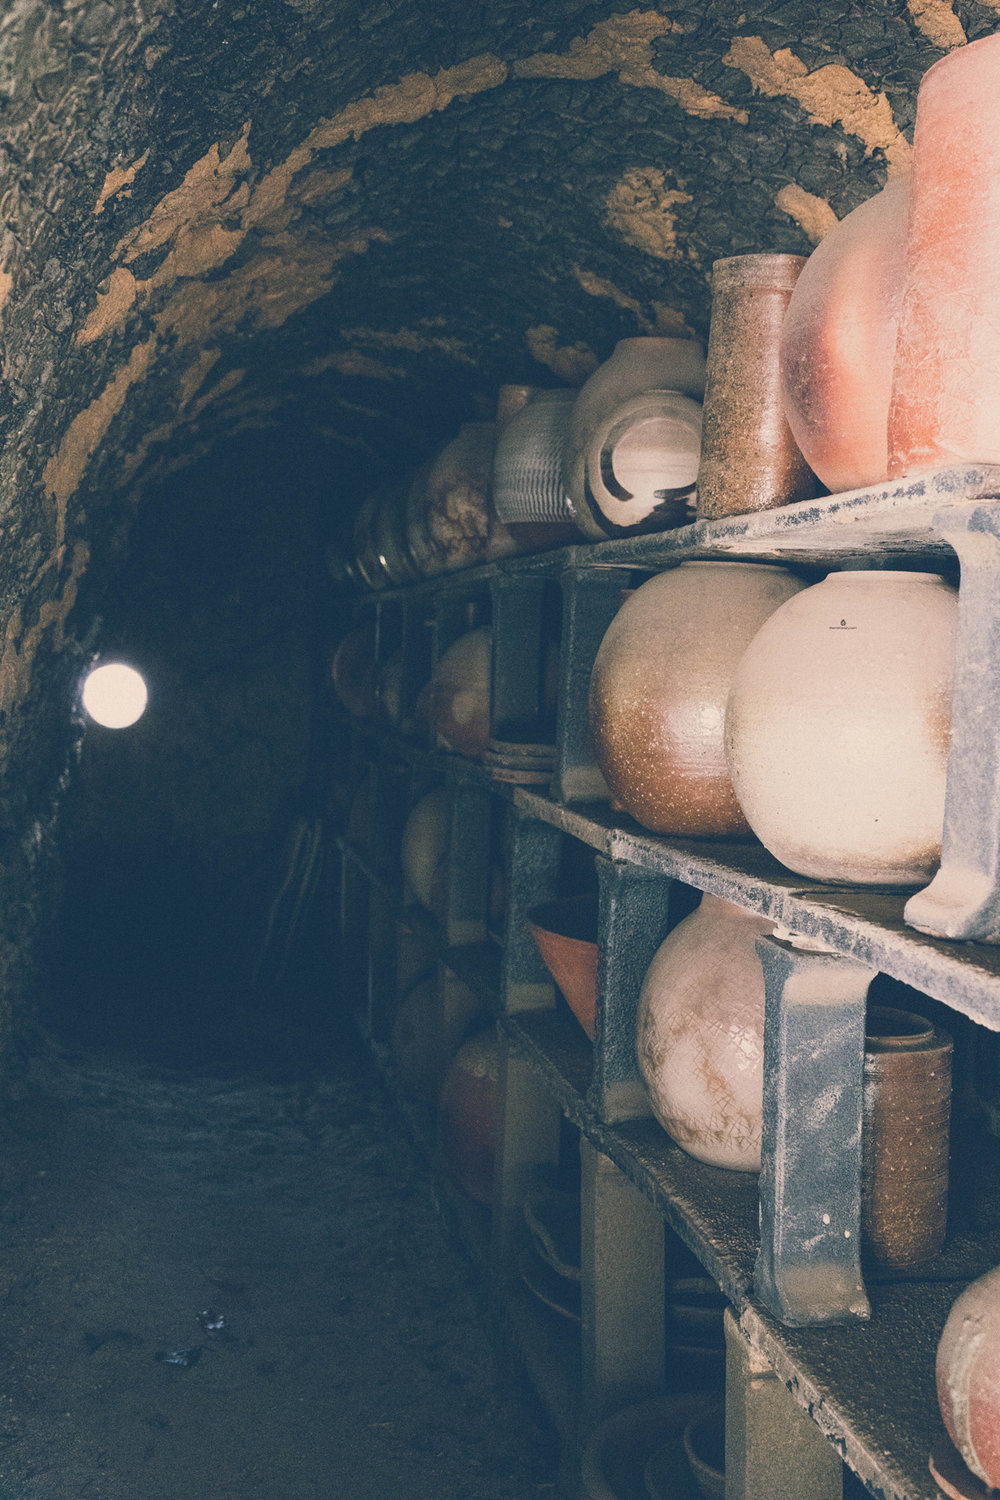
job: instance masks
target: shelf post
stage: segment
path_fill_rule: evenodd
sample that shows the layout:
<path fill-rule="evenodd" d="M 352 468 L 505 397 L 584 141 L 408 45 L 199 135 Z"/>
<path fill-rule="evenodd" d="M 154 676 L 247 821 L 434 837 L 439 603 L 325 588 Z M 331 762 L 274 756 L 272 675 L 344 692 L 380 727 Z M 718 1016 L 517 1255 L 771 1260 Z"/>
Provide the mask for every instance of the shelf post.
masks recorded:
<path fill-rule="evenodd" d="M 449 785 L 452 803 L 444 928 L 446 940 L 449 946 L 485 941 L 487 937 L 487 914 L 490 865 L 490 795 L 487 788 L 455 779 Z"/>
<path fill-rule="evenodd" d="M 581 1221 L 582 1427 L 584 1434 L 612 1411 L 635 1401 L 661 1393 L 665 1383 L 665 1248 L 663 1219 L 653 1206 L 608 1158 L 581 1136 Z"/>
<path fill-rule="evenodd" d="M 545 580 L 541 577 L 498 574 L 491 581 L 493 643 L 492 654 L 491 738 L 498 742 L 551 743 L 554 726 L 543 722 L 545 651 L 543 612 Z"/>
<path fill-rule="evenodd" d="M 636 1058 L 636 1033 L 638 1006 L 643 980 L 656 952 L 671 927 L 668 913 L 671 879 L 598 854 L 595 861 L 599 885 L 599 930 L 602 936 L 598 962 L 596 1028 L 593 1071 L 589 1102 L 607 1124 L 651 1114 L 648 1096 Z"/>
<path fill-rule="evenodd" d="M 1000 513 L 996 502 L 954 505 L 935 515 L 934 528 L 955 550 L 961 565 L 959 607 L 941 866 L 929 885 L 909 899 L 904 910 L 905 921 L 918 930 L 942 938 L 1000 942 L 1000 736 L 997 732 L 1000 701 Z"/>
<path fill-rule="evenodd" d="M 526 914 L 534 905 L 555 898 L 557 889 L 562 834 L 554 827 L 511 805 L 509 828 L 510 852 L 508 861 L 509 881 L 503 960 L 502 994 L 504 1010 L 509 1013 L 533 1009 L 551 1009 L 555 1004 L 554 986 L 526 924 Z"/>
<path fill-rule="evenodd" d="M 843 1500 L 843 1466 L 835 1449 L 744 1335 L 729 1308 L 724 1315 L 726 1349 L 725 1492 L 727 1500 Z"/>
<path fill-rule="evenodd" d="M 559 702 L 556 731 L 556 755 L 552 794 L 563 803 L 600 799 L 607 796 L 607 785 L 595 760 L 589 722 L 589 683 L 594 660 L 607 629 L 622 603 L 622 592 L 633 576 L 627 568 L 590 567 L 569 569 L 562 576 L 563 604 Z"/>
<path fill-rule="evenodd" d="M 860 1267 L 863 1077 L 866 993 L 876 971 L 829 950 L 816 951 L 778 937 L 762 937 L 757 942 L 765 979 L 764 1075 L 762 1170 L 760 1179 L 761 1243 L 755 1273 L 755 1291 L 770 1312 L 788 1326 L 849 1322 L 871 1316 Z"/>

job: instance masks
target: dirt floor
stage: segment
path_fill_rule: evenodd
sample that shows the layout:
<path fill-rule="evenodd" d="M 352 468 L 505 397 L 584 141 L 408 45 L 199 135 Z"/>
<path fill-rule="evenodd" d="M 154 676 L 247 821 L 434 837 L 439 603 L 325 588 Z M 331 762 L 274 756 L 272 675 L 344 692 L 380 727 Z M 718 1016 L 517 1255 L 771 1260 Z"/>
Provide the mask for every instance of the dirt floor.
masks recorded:
<path fill-rule="evenodd" d="M 144 1056 L 81 1047 L 64 1036 L 36 1059 L 28 1086 L 4 1119 L 0 1201 L 0 1500 L 456 1500 L 532 1500 L 554 1494 L 555 1442 L 512 1375 L 500 1372 L 470 1266 L 442 1230 L 424 1167 L 359 1043 L 345 1040 L 300 1067 L 286 1055 L 278 1068 L 165 1066 Z"/>

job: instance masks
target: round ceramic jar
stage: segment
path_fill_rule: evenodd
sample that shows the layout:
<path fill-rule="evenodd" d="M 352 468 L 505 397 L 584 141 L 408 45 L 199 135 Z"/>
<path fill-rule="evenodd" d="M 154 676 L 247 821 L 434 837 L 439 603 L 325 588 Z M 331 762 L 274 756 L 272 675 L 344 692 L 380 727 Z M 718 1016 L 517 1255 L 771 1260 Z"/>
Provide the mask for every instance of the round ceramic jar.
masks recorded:
<path fill-rule="evenodd" d="M 698 561 L 685 563 L 646 582 L 626 599 L 605 635 L 595 660 L 590 683 L 590 718 L 595 755 L 615 803 L 652 831 L 696 836 L 748 833 L 726 769 L 723 732 L 726 705 L 733 676 L 743 651 L 766 619 L 804 585 L 786 570 L 768 564 Z"/>
<path fill-rule="evenodd" d="M 483 1204 L 492 1203 L 494 1166 L 500 1107 L 500 1043 L 495 1031 L 491 1029 L 475 1034 L 462 1043 L 452 1062 L 444 1081 L 438 1103 L 437 1126 L 438 1148 L 443 1166 L 470 1197 Z"/>
<path fill-rule="evenodd" d="M 469 756 L 479 756 L 489 747 L 492 670 L 492 633 L 489 627 L 479 627 L 458 638 L 442 655 L 435 668 L 427 688 L 429 716 L 432 730 L 444 748 Z"/>
<path fill-rule="evenodd" d="M 736 671 L 726 717 L 726 751 L 734 788 L 749 825 L 772 854 L 794 872 L 822 881 L 903 885 L 926 882 L 940 861 L 958 592 L 936 575 L 912 572 L 848 571 L 834 574 L 791 599 L 765 623 L 749 645 Z"/>
<path fill-rule="evenodd" d="M 593 541 L 662 529 L 684 522 L 697 476 L 701 442 L 701 398 L 704 388 L 705 363 L 701 347 L 692 340 L 650 337 L 620 340 L 610 359 L 601 365 L 582 387 L 572 408 L 563 455 L 563 481 L 577 528 Z"/>
<path fill-rule="evenodd" d="M 449 846 L 451 811 L 451 798 L 446 788 L 436 788 L 425 794 L 410 811 L 403 832 L 401 844 L 401 861 L 404 880 L 404 899 L 413 898 L 427 910 L 439 915 L 443 912 Z"/>
<path fill-rule="evenodd" d="M 936 1375 L 938 1400 L 947 1431 L 970 1472 L 986 1486 L 1000 1489 L 1000 1266 L 971 1283 L 953 1304 L 937 1350 Z"/>
<path fill-rule="evenodd" d="M 706 893 L 695 911 L 676 926 L 657 951 L 643 983 L 638 1009 L 637 1056 L 654 1114 L 671 1137 L 692 1156 L 716 1166 L 756 1172 L 761 1164 L 765 980 L 755 941 L 774 931 L 773 923 Z"/>

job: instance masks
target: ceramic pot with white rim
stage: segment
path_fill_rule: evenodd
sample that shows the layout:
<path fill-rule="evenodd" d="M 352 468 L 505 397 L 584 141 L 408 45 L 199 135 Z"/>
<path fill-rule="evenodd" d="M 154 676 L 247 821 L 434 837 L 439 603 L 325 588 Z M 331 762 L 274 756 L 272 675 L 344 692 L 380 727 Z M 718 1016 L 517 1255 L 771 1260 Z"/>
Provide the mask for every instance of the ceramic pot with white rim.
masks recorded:
<path fill-rule="evenodd" d="M 775 857 L 794 872 L 822 881 L 898 885 L 924 883 L 940 862 L 958 603 L 957 590 L 937 575 L 919 572 L 854 570 L 835 573 L 790 599 L 766 621 L 747 648 L 736 670 L 726 716 L 726 757 L 736 794 L 750 827 Z"/>
<path fill-rule="evenodd" d="M 755 941 L 774 930 L 772 922 L 706 893 L 697 908 L 671 931 L 656 953 L 640 992 L 637 1026 L 637 1058 L 654 1113 L 669 1135 L 689 1154 L 712 1165 L 747 1171 L 761 1169 L 763 1074 L 764 977 Z"/>
<path fill-rule="evenodd" d="M 563 455 L 563 482 L 578 529 L 592 541 L 658 530 L 684 523 L 694 493 L 701 446 L 701 399 L 704 391 L 705 363 L 701 346 L 694 340 L 652 337 L 623 339 L 582 387 L 572 409 Z"/>
<path fill-rule="evenodd" d="M 746 835 L 749 831 L 731 784 L 725 758 L 724 721 L 729 691 L 741 655 L 764 621 L 804 584 L 785 569 L 774 565 L 724 561 L 691 561 L 653 577 L 628 596 L 606 632 L 593 665 L 590 687 L 590 721 L 596 759 L 616 804 L 653 832 L 698 836 Z"/>

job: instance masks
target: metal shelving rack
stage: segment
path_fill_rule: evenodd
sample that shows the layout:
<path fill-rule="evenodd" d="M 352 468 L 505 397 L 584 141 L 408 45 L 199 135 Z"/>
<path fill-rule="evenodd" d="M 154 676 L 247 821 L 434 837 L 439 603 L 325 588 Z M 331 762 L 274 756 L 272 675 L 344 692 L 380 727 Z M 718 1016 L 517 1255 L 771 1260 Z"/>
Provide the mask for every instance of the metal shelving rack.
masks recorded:
<path fill-rule="evenodd" d="M 383 643 L 412 643 L 426 629 L 433 643 L 422 670 L 477 613 L 494 624 L 494 725 L 531 731 L 539 700 L 542 594 L 561 589 L 561 665 L 554 773 L 548 790 L 497 781 L 486 767 L 357 723 L 348 731 L 367 760 L 447 782 L 459 794 L 448 910 L 436 936 L 440 961 L 495 1008 L 506 1054 L 489 1269 L 505 1328 L 564 1439 L 564 1481 L 569 1493 L 581 1443 L 604 1414 L 663 1387 L 665 1224 L 691 1250 L 728 1298 L 727 1348 L 728 1500 L 834 1500 L 842 1493 L 843 1459 L 873 1494 L 888 1500 L 937 1500 L 926 1457 L 941 1427 L 933 1381 L 934 1350 L 950 1305 L 969 1279 L 1000 1261 L 996 1149 L 983 1131 L 972 1185 L 958 1186 L 946 1249 L 920 1276 L 873 1275 L 835 1221 L 804 1261 L 802 1225 L 821 1190 L 857 1208 L 864 1000 L 872 976 L 885 973 L 947 1008 L 959 1033 L 1000 1032 L 1000 670 L 1000 468 L 968 465 L 893 484 L 643 537 L 513 559 L 362 599 Z M 835 567 L 923 567 L 945 572 L 960 581 L 959 632 L 942 874 L 923 892 L 825 886 L 793 875 L 753 842 L 697 842 L 653 836 L 607 806 L 588 738 L 586 696 L 593 657 L 627 583 L 688 559 L 710 557 L 785 562 L 817 577 Z M 669 894 L 675 881 L 760 912 L 788 931 L 763 949 L 771 1042 L 765 1086 L 765 1169 L 760 1178 L 707 1167 L 682 1153 L 651 1118 L 634 1060 L 635 1011 L 644 970 L 672 922 Z M 529 1183 L 557 1164 L 565 1122 L 580 1136 L 582 1320 L 580 1332 L 539 1316 L 516 1276 L 522 1200 Z M 561 848 L 568 839 L 594 850 L 600 893 L 601 956 L 596 1040 L 593 1046 L 559 1002 L 524 925 L 527 908 L 556 893 Z M 845 1080 L 841 1115 L 824 1142 L 810 1140 L 805 1109 L 779 1110 L 780 1098 L 804 1101 L 811 1080 L 786 1042 L 833 974 L 838 1024 L 814 1038 L 826 1078 Z M 508 817 L 507 922 L 501 962 L 486 933 L 481 836 L 497 800 Z M 366 884 L 397 912 L 399 895 L 345 843 L 344 882 Z M 809 1160 L 808 1174 L 768 1171 L 768 1149 Z M 776 1472 L 776 1454 L 792 1452 L 795 1474 Z"/>

